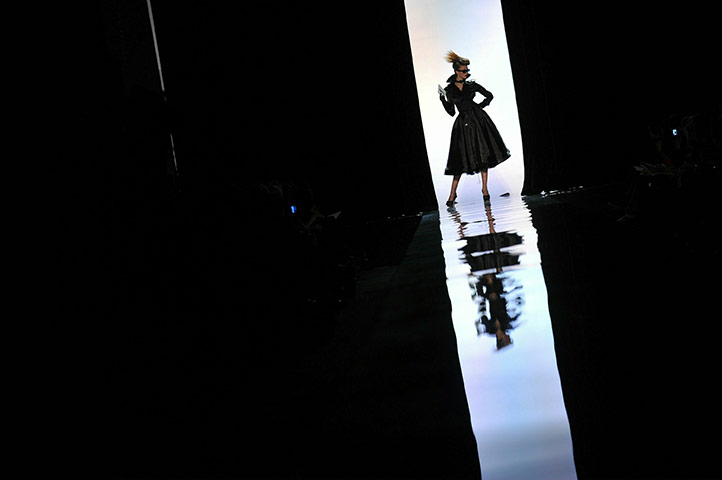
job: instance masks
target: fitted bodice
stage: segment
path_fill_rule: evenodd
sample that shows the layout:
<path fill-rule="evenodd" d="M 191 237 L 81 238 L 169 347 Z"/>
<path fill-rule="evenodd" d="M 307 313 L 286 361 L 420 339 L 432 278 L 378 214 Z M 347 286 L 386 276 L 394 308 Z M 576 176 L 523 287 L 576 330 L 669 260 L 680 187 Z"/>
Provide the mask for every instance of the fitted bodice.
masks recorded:
<path fill-rule="evenodd" d="M 446 111 L 453 116 L 455 113 L 455 109 L 462 113 L 464 113 L 476 108 L 483 108 L 489 104 L 494 97 L 491 93 L 473 80 L 466 80 L 462 89 L 459 89 L 453 82 L 455 75 L 448 80 L 449 84 L 444 89 L 446 93 L 446 98 L 440 97 Z M 473 99 L 477 93 L 481 93 L 485 98 L 481 103 L 477 104 Z"/>

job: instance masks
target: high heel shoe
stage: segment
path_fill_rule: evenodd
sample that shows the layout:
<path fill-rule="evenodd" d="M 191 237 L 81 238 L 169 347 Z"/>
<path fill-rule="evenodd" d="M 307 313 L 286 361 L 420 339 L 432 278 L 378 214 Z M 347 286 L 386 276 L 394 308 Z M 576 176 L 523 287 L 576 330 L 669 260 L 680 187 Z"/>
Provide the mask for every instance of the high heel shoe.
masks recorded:
<path fill-rule="evenodd" d="M 446 204 L 449 207 L 453 206 L 454 202 L 455 204 L 456 202 L 457 195 L 455 194 L 452 200 L 447 201 Z"/>

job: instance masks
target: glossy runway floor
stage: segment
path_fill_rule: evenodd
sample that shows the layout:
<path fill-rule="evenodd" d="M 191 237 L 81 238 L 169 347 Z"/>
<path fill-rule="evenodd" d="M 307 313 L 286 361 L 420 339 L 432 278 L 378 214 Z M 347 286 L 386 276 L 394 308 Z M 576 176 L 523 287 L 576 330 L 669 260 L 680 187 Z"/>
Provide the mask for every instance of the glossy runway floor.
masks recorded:
<path fill-rule="evenodd" d="M 576 478 L 571 439 L 556 362 L 552 329 L 536 234 L 528 207 L 520 197 L 500 197 L 485 203 L 460 203 L 440 213 L 447 281 L 460 362 L 484 479 L 535 480 L 563 480 Z"/>
<path fill-rule="evenodd" d="M 368 262 L 358 273 L 354 294 L 339 308 L 304 308 L 287 298 L 303 284 L 289 273 L 283 243 L 269 245 L 269 234 L 250 237 L 269 254 L 262 257 L 253 282 L 248 282 L 248 257 L 221 270 L 174 269 L 172 277 L 189 292 L 199 278 L 210 282 L 203 310 L 192 310 L 195 298 L 178 298 L 183 302 L 172 318 L 150 309 L 142 316 L 136 308 L 118 312 L 102 332 L 102 388 L 88 382 L 94 404 L 78 403 L 97 417 L 87 452 L 98 463 L 95 478 L 138 478 L 469 479 L 545 479 L 720 478 L 716 458 L 720 397 L 717 385 L 720 324 L 716 321 L 720 244 L 715 238 L 716 216 L 677 203 L 630 223 L 619 223 L 606 204 L 623 193 L 623 186 L 527 197 L 492 197 L 490 205 L 464 196 L 454 208 L 348 226 L 344 240 L 367 253 Z M 171 236 L 190 248 L 195 223 Z"/>
<path fill-rule="evenodd" d="M 362 278 L 386 278 L 386 285 L 374 282 L 384 298 L 374 321 L 375 338 L 361 340 L 374 355 L 371 364 L 357 363 L 356 379 L 345 380 L 365 395 L 346 405 L 334 423 L 352 437 L 371 432 L 347 465 L 365 465 L 354 478 L 424 478 L 548 479 L 720 478 L 712 442 L 705 441 L 719 423 L 719 393 L 715 387 L 719 323 L 704 321 L 718 285 L 719 244 L 709 241 L 717 223 L 705 205 L 690 211 L 688 203 L 660 203 L 658 210 L 631 222 L 618 222 L 619 214 L 608 202 L 624 198 L 625 185 L 608 186 L 524 197 L 493 197 L 489 205 L 473 198 L 424 216 L 404 258 L 394 272 L 365 272 Z M 382 458 L 396 466 L 393 471 L 372 460 Z M 356 313 L 368 287 L 361 283 Z M 436 282 L 443 268 L 446 291 Z M 372 428 L 361 423 L 382 420 Z M 473 439 L 465 436 L 468 423 Z"/>

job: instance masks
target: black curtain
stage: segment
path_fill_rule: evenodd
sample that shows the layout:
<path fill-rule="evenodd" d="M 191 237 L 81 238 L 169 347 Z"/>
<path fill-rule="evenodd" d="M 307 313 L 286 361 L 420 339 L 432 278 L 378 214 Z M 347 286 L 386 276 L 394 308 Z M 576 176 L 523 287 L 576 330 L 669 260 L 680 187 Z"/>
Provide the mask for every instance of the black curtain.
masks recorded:
<path fill-rule="evenodd" d="M 48 100 L 37 139 L 53 146 L 52 189 L 43 201 L 56 221 L 44 226 L 42 251 L 53 250 L 52 295 L 32 299 L 54 308 L 48 318 L 59 318 L 44 364 L 53 377 L 46 398 L 63 396 L 44 409 L 57 431 L 72 431 L 86 439 L 80 448 L 90 454 L 85 468 L 106 472 L 114 468 L 162 464 L 181 449 L 205 448 L 208 454 L 230 459 L 238 452 L 213 452 L 203 435 L 188 435 L 188 431 L 207 432 L 210 425 L 259 422 L 252 408 L 238 409 L 236 404 L 211 409 L 206 386 L 221 385 L 221 375 L 245 372 L 247 359 L 260 348 L 249 339 L 282 321 L 299 320 L 292 301 L 315 270 L 291 269 L 292 279 L 280 274 L 285 260 L 298 264 L 274 221 L 242 216 L 264 208 L 233 203 L 253 196 L 228 194 L 275 178 L 309 183 L 324 214 L 342 210 L 350 223 L 436 209 L 417 98 L 403 1 L 388 2 L 382 12 L 369 5 L 330 11 L 315 5 L 269 5 L 152 1 L 165 87 L 161 92 L 146 0 L 111 1 L 54 5 L 43 11 L 41 64 L 48 70 L 43 96 Z M 205 420 L 181 414 L 187 407 L 197 412 L 206 408 L 213 412 L 232 412 L 234 419 Z M 239 456 L 259 464 L 255 453 L 272 450 L 259 442 Z M 302 334 L 312 343 L 326 333 L 323 327 L 306 328 Z M 53 445 L 59 463 L 75 458 L 60 445 Z M 217 432 L 214 442 L 233 448 L 225 432 Z M 179 175 L 172 170 L 172 133 Z M 137 448 L 149 456 L 128 457 L 127 450 Z M 201 458 L 199 468 L 217 464 L 213 458 Z"/>
<path fill-rule="evenodd" d="M 169 102 L 177 114 L 177 154 L 183 185 L 190 191 L 214 192 L 230 179 L 264 181 L 274 178 L 299 179 L 311 185 L 319 201 L 329 210 L 342 210 L 355 217 L 376 218 L 437 209 L 423 136 L 403 1 L 388 2 L 382 11 L 362 6 L 333 10 L 317 5 L 300 4 L 239 6 L 175 2 L 160 0 L 152 2 Z"/>
<path fill-rule="evenodd" d="M 529 0 L 501 0 L 517 97 L 524 150 L 525 178 L 522 194 L 532 194 L 550 190 L 615 182 L 628 176 L 632 165 L 646 159 L 650 145 L 647 127 L 669 116 L 720 112 L 721 74 L 712 57 L 717 44 L 714 6 L 705 2 L 636 2 L 634 7 L 619 1 L 584 5 L 572 2 L 547 2 L 543 4 Z"/>

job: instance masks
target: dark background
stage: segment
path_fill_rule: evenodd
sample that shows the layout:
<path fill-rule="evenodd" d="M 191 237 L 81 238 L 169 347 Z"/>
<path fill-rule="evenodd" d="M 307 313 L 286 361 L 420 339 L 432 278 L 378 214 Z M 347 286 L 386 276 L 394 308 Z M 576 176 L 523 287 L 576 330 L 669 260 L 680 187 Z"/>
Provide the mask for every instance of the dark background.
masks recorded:
<path fill-rule="evenodd" d="M 107 145 L 137 144 L 136 138 L 118 137 L 121 124 L 127 133 L 132 114 L 174 132 L 180 185 L 187 192 L 216 191 L 219 183 L 286 176 L 311 181 L 321 201 L 360 216 L 375 217 L 436 209 L 424 145 L 403 4 L 391 1 L 382 11 L 369 7 L 337 12 L 321 6 L 268 6 L 238 7 L 157 1 L 153 7 L 168 102 L 161 102 L 152 40 L 144 2 L 106 2 L 73 12 L 58 12 L 59 17 L 70 19 L 60 35 L 58 71 L 76 73 L 61 75 L 56 83 L 71 95 L 54 100 L 82 115 L 77 131 L 89 132 L 82 139 L 83 150 L 63 136 L 61 154 L 83 159 L 91 149 L 109 149 L 108 155 L 119 153 Z M 631 9 L 620 1 L 581 8 L 570 2 L 550 2 L 543 7 L 521 0 L 502 2 L 525 150 L 525 195 L 573 186 L 606 184 L 628 177 L 631 165 L 649 155 L 648 126 L 671 116 L 720 111 L 719 73 L 713 60 L 714 21 L 705 2 L 644 2 Z M 92 162 L 107 185 L 117 183 L 118 172 L 104 173 L 102 168 L 127 169 L 127 162 Z M 169 181 L 158 171 L 156 182 Z"/>
<path fill-rule="evenodd" d="M 709 6 L 701 2 L 638 2 L 633 5 L 618 1 L 580 5 L 568 2 L 549 2 L 542 4 L 518 0 L 502 2 L 504 18 L 517 97 L 524 149 L 525 179 L 522 193 L 530 194 L 570 187 L 597 185 L 619 181 L 629 174 L 630 166 L 650 158 L 649 126 L 655 126 L 666 118 L 697 114 L 708 114 L 720 118 L 720 73 L 712 59 L 716 37 L 716 27 Z"/>
<path fill-rule="evenodd" d="M 307 184 L 325 214 L 341 210 L 349 225 L 436 209 L 418 106 L 403 1 L 334 9 L 300 4 L 232 7 L 228 3 L 153 1 L 166 98 L 161 91 L 145 1 L 117 1 L 51 7 L 44 60 L 48 70 L 48 140 L 57 152 L 51 209 L 59 225 L 51 242 L 59 248 L 58 301 L 69 306 L 71 322 L 63 324 L 63 354 L 77 360 L 70 374 L 56 375 L 57 389 L 73 399 L 70 411 L 59 406 L 56 418 L 64 428 L 82 430 L 85 448 L 100 465 L 155 468 L 184 450 L 204 452 L 190 469 L 218 464 L 247 439 L 232 438 L 234 425 L 246 425 L 255 445 L 240 458 L 261 468 L 278 459 L 268 449 L 279 444 L 268 425 L 282 429 L 282 419 L 253 418 L 262 395 L 243 396 L 269 387 L 251 367 L 268 344 L 261 341 L 319 313 L 297 313 L 292 293 L 307 281 L 306 272 L 289 255 L 275 224 L 264 220 L 264 204 L 248 193 L 259 184 L 276 179 Z M 721 78 L 715 57 L 714 8 L 707 2 L 662 2 L 585 4 L 523 1 L 502 1 L 524 144 L 526 195 L 579 185 L 590 186 L 627 181 L 633 164 L 649 156 L 648 125 L 669 116 L 712 111 L 719 115 Z M 600 422 L 590 424 L 570 414 L 581 479 L 608 472 L 613 440 L 625 432 L 605 430 Z M 557 344 L 568 407 L 587 398 L 573 389 L 575 355 L 586 345 L 600 345 L 611 337 L 600 329 L 572 348 Z M 227 431 L 209 430 L 180 417 L 187 410 L 230 416 Z M 248 388 L 219 398 L 208 394 L 236 374 Z M 563 318 L 563 304 L 573 291 L 549 292 L 553 317 Z M 582 327 L 556 321 L 555 338 L 578 335 Z M 304 339 L 312 344 L 324 328 L 305 324 Z M 634 458 L 619 457 L 612 464 L 639 473 Z M 142 455 L 131 456 L 123 447 L 131 437 Z M 80 427 L 66 411 L 93 418 Z M 642 450 L 648 462 L 660 454 L 651 447 Z M 239 413 L 229 399 L 241 399 L 246 411 Z M 586 365 L 601 371 L 602 354 Z M 189 445 L 178 441 L 190 431 L 196 439 Z M 169 140 L 171 132 L 175 143 L 176 175 Z M 680 471 L 686 459 L 679 457 L 672 465 Z M 140 406 L 144 415 L 128 414 Z"/>

